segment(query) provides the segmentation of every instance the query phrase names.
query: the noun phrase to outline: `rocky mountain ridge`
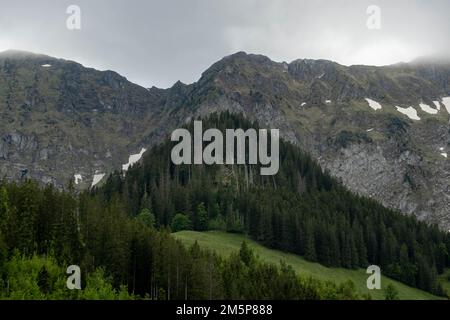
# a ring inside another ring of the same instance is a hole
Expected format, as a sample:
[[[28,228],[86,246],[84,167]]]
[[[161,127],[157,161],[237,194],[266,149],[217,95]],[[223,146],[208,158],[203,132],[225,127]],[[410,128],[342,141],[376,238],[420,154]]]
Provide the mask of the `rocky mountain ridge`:
[[[267,127],[280,129],[281,136],[309,151],[319,162],[353,191],[380,200],[383,204],[440,224],[446,228],[450,228],[450,164],[447,157],[450,149],[450,63],[425,59],[383,67],[361,66],[343,66],[330,61],[301,59],[290,63],[275,62],[264,56],[240,52],[220,60],[203,73],[198,82],[188,85],[178,82],[170,89],[144,88],[129,82],[113,71],[97,71],[73,62],[22,52],[0,53],[0,174],[12,179],[28,177],[62,186],[73,180],[81,188],[89,187],[103,179],[103,175],[139,160],[142,151],[165,138],[174,129],[193,119],[215,112],[228,110],[241,113]]]

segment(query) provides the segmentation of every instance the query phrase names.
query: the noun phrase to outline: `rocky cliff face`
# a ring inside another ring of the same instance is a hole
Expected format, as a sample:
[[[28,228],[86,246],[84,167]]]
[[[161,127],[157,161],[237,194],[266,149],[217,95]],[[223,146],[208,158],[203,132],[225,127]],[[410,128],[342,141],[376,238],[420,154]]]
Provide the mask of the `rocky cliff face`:
[[[384,67],[354,66],[348,67],[324,60],[298,60],[289,64],[273,62],[267,57],[240,53],[224,58],[205,71],[197,83],[186,85],[179,82],[167,90],[155,88],[145,89],[130,83],[118,74],[87,69],[76,63],[43,56],[17,52],[0,54],[0,173],[11,178],[31,177],[61,186],[76,178],[79,187],[87,187],[91,185],[95,175],[121,169],[121,164],[127,163],[129,155],[160,141],[174,129],[193,119],[213,112],[227,110],[241,113],[267,127],[278,128],[284,138],[298,144],[316,157],[323,167],[339,178],[353,191],[379,200],[386,205],[434,222],[446,228],[450,228],[450,164],[447,156],[450,148],[450,62],[420,60],[407,64],[400,64]]]
[[[152,126],[159,111],[158,104],[159,94],[130,83],[126,79],[111,71],[103,72],[85,68],[74,62],[60,60],[45,56],[13,51],[0,54],[0,174],[16,179],[27,177],[37,178],[45,183],[53,183],[60,186],[65,185],[77,175],[82,177],[76,181],[82,185],[89,185],[92,181],[94,174],[105,173],[125,163],[130,153],[138,153],[141,147],[141,137]]]

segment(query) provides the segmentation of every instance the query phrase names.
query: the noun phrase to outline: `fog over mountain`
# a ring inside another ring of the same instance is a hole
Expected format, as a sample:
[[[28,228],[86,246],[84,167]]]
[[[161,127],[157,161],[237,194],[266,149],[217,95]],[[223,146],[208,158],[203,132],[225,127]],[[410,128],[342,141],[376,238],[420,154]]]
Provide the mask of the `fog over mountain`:
[[[333,60],[345,65],[356,64],[385,65],[433,54],[444,55],[449,52],[450,42],[448,35],[450,28],[449,16],[450,2],[445,0],[427,1],[361,1],[353,2],[345,0],[332,1],[254,0],[239,1],[239,5],[232,1],[194,0],[190,1],[172,0],[135,1],[131,4],[124,1],[57,1],[45,0],[37,2],[0,0],[0,50],[17,49],[43,53],[77,61],[100,70],[114,70],[125,76],[131,81],[146,87],[171,87],[178,79],[187,84],[197,81],[203,71],[220,58],[238,51],[243,51],[267,55],[276,61],[291,61],[300,57]],[[81,11],[81,30],[70,30],[66,29],[67,7],[73,4],[78,5]],[[366,26],[371,14],[366,11],[371,4],[380,8],[380,29],[372,30]]]

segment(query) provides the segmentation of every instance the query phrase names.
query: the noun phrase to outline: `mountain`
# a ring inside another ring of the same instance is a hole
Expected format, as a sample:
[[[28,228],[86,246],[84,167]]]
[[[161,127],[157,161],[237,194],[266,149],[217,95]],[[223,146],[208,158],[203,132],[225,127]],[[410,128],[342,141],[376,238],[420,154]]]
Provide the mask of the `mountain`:
[[[148,129],[159,126],[154,122],[162,119],[158,92],[148,90],[129,82],[123,77],[112,71],[101,72],[84,67],[77,63],[24,52],[9,51],[0,55],[0,111],[1,115],[0,142],[0,174],[17,179],[23,176],[35,178],[45,183],[53,183],[60,186],[67,184],[76,175],[80,175],[83,182],[88,185],[96,173],[104,173],[125,163],[130,153],[139,153],[141,145]]]
[[[168,161],[175,142],[167,141],[151,148],[138,165],[134,166],[124,175],[120,172],[112,173],[103,185],[77,194],[71,187],[63,192],[50,185],[44,187],[32,180],[23,180],[17,183],[0,180],[0,288],[0,299],[26,298],[31,299],[153,299],[161,300],[202,299],[313,299],[340,300],[345,299],[448,298],[445,288],[449,267],[450,235],[437,227],[384,207],[376,201],[350,193],[341,183],[322,170],[315,160],[297,146],[280,139],[280,172],[274,176],[258,175],[261,165],[176,165]],[[225,112],[203,117],[203,128],[217,128],[222,131],[233,126],[246,129],[260,126],[240,115]],[[175,232],[182,230],[218,230],[230,232],[207,240],[214,251],[203,251],[204,241],[185,247]],[[79,266],[85,280],[81,284],[82,291],[66,290],[66,267],[68,263]],[[375,265],[382,270],[382,290],[367,291],[367,267]],[[238,251],[228,257],[220,256],[237,242]],[[185,128],[192,130],[194,125],[190,122]],[[403,283],[394,282],[387,277]]]
[[[414,218],[386,208],[375,201],[349,192],[341,183],[322,170],[320,166],[306,153],[296,146],[281,139],[279,147],[280,163],[278,174],[271,176],[259,175],[261,165],[175,165],[168,160],[176,142],[167,141],[151,149],[147,155],[124,176],[118,172],[110,175],[104,185],[91,191],[89,195],[105,204],[118,203],[128,215],[140,217],[145,216],[159,229],[170,226],[172,231],[189,230],[203,231],[217,230],[246,235],[263,246],[304,257],[307,261],[318,262],[324,266],[349,269],[366,268],[371,265],[379,266],[384,274],[406,284],[442,296],[444,291],[438,280],[449,266],[450,234],[441,230],[435,225],[429,225]],[[215,128],[222,132],[231,127],[246,129],[260,127],[257,123],[248,121],[240,115],[224,112],[204,117],[202,123],[204,129]],[[194,131],[193,125],[188,123],[187,128]],[[360,284],[366,286],[367,281]]]
[[[143,88],[110,71],[100,72],[73,62],[24,52],[8,51],[0,55],[0,173],[14,179],[29,177],[62,186],[76,179],[79,188],[88,187],[102,178],[102,174],[118,169],[131,160],[138,160],[142,149],[159,142],[174,129],[195,118],[226,110],[241,113],[267,127],[279,129],[283,138],[302,147],[352,191],[379,200],[385,205],[450,228],[450,165],[447,157],[450,146],[450,65],[448,61],[423,58],[410,62],[381,67],[365,66],[344,66],[330,61],[301,59],[288,63],[275,62],[264,56],[240,52],[224,58],[204,72],[198,82],[188,85],[178,82],[171,89]]]

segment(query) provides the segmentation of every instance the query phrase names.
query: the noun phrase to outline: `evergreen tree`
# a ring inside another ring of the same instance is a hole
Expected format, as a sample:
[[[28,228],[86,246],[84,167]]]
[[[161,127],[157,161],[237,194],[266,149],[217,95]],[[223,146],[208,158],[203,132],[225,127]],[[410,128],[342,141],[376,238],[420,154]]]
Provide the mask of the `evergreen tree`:
[[[191,229],[192,223],[188,216],[183,214],[176,214],[172,220],[171,227],[172,231],[175,232],[181,231],[183,230],[187,230]]]
[[[8,249],[4,240],[3,234],[2,233],[0,229],[0,274],[1,276],[2,272],[5,262],[6,263],[8,256]],[[1,280],[0,282],[1,283]],[[1,285],[0,286],[1,288]]]
[[[196,210],[196,214],[195,219],[196,228],[194,228],[198,231],[203,231],[207,230],[208,226],[208,213],[203,202],[202,202],[197,206]]]
[[[311,223],[307,223],[306,226],[305,234],[304,238],[305,244],[305,258],[311,261],[316,261],[317,258],[315,244],[315,237],[313,227]]]
[[[40,289],[44,294],[48,294],[49,293],[52,291],[52,285],[49,273],[44,264],[38,274],[38,278],[37,283]]]
[[[253,261],[254,255],[253,257],[253,252],[248,246],[247,242],[245,241],[243,241],[240,248],[239,255],[241,259],[242,262],[247,266],[249,266]]]
[[[144,223],[146,225],[150,227],[155,227],[156,221],[155,215],[151,213],[150,209],[146,208],[143,208],[136,218],[140,221]]]
[[[399,299],[398,295],[398,291],[394,285],[390,284],[388,284],[385,289],[385,299],[388,300],[397,300]]]
[[[6,188],[2,185],[0,180],[0,231],[1,231],[5,232],[6,228],[6,225],[8,217],[9,207],[9,203],[8,194]]]

